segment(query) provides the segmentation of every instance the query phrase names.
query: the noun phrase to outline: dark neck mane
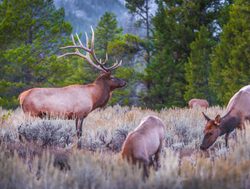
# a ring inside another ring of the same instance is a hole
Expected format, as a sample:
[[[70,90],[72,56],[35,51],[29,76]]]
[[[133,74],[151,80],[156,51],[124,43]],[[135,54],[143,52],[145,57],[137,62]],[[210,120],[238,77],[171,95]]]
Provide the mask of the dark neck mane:
[[[228,113],[224,116],[221,118],[221,122],[220,126],[221,134],[219,135],[224,135],[225,133],[229,133],[233,131],[234,129],[240,125],[241,121],[239,116],[232,116],[229,114],[230,112]]]
[[[230,103],[230,108],[227,112],[221,119],[220,130],[221,128],[221,135],[232,132],[233,130],[241,124],[241,116],[237,113],[235,114],[234,112],[232,115],[232,111],[233,111],[235,106],[237,102],[238,101],[239,101],[242,94],[242,91],[241,91],[237,93],[236,92],[237,96],[234,99],[231,99],[229,103]],[[232,103],[231,101],[232,100]]]
[[[95,99],[94,102],[93,106],[93,110],[100,107],[104,107],[107,104],[110,97],[110,92],[111,94],[110,88],[108,84],[108,83],[105,82],[105,80],[96,80],[95,83],[97,87],[98,88],[96,92],[97,92],[98,90],[99,94],[93,94]]]

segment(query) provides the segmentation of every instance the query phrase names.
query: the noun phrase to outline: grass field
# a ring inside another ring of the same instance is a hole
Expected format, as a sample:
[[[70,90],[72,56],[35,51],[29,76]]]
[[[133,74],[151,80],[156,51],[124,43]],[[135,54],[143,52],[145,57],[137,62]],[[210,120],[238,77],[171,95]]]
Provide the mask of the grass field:
[[[192,189],[197,188],[250,188],[250,140],[249,128],[245,139],[238,131],[237,143],[231,136],[229,140],[229,149],[224,148],[224,137],[220,137],[208,153],[201,153],[199,148],[203,135],[205,121],[201,113],[203,111],[212,118],[219,113],[223,114],[223,109],[216,107],[206,109],[166,109],[159,112],[137,108],[115,106],[92,112],[85,120],[83,128],[83,135],[79,143],[82,149],[77,149],[75,144],[77,143],[74,121],[57,119],[53,120],[42,120],[37,118],[25,117],[21,110],[7,111],[0,108],[0,188],[26,188],[62,188],[102,188],[109,189],[126,188],[130,189],[137,188],[143,189],[148,188],[188,188]],[[166,126],[166,141],[161,160],[161,167],[158,171],[150,170],[150,176],[146,181],[142,181],[142,170],[137,167],[133,167],[121,159],[119,152],[127,134],[137,126],[145,115],[157,115],[163,120]],[[23,137],[20,143],[19,133]]]

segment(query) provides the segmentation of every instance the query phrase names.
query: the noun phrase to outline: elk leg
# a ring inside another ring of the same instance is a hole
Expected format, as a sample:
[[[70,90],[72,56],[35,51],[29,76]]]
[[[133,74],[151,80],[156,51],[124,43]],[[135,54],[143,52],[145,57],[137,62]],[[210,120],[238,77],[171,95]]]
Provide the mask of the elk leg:
[[[80,127],[81,120],[78,119],[80,118],[76,118],[76,130],[77,138],[79,139],[82,135],[81,130],[80,132],[81,128],[80,130],[81,126]]]
[[[149,161],[145,161],[144,159],[143,164],[143,179],[145,182],[146,178],[150,177],[149,176],[149,168],[148,170],[149,166]]]
[[[78,119],[77,117],[75,121],[76,131],[78,130]]]
[[[225,136],[225,144],[227,148],[228,146],[228,139],[229,133],[226,133]]]
[[[155,170],[157,170],[161,167],[160,162],[160,156],[162,149],[162,140],[160,144],[160,145],[155,155],[155,157],[156,165]]]
[[[149,159],[149,166],[154,166],[154,161],[153,156],[150,156]]]
[[[80,129],[79,133],[80,131],[80,136],[82,136],[82,127],[84,118],[81,118],[80,121],[80,126],[79,131]]]
[[[146,157],[142,157],[137,159],[139,163],[139,168],[143,168],[143,173],[142,178],[144,182],[149,176],[149,169],[150,159]]]
[[[82,126],[84,118],[77,118],[76,121],[76,126],[77,134],[78,140],[82,135]]]

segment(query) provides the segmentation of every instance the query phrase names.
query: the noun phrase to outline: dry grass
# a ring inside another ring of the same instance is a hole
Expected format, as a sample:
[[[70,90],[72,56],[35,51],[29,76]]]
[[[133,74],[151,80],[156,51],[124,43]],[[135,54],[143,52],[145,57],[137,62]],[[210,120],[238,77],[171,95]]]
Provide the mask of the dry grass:
[[[0,188],[78,188],[103,188],[107,189],[128,188],[192,188],[250,188],[250,135],[248,128],[246,140],[239,137],[237,144],[233,139],[229,139],[230,149],[224,149],[224,137],[219,139],[210,151],[210,155],[208,156],[199,152],[199,147],[205,122],[200,111],[204,111],[211,117],[223,112],[222,108],[216,107],[206,109],[168,109],[157,112],[135,108],[115,106],[93,112],[85,119],[80,150],[71,145],[76,142],[74,121],[67,121],[58,119],[52,120],[42,120],[24,116],[20,109],[10,112],[0,109],[0,150]],[[166,125],[166,143],[161,160],[162,167],[157,172],[151,170],[149,179],[143,182],[140,168],[131,166],[120,159],[119,151],[127,133],[135,128],[145,115],[158,115]],[[17,133],[21,133],[24,143],[20,143]]]

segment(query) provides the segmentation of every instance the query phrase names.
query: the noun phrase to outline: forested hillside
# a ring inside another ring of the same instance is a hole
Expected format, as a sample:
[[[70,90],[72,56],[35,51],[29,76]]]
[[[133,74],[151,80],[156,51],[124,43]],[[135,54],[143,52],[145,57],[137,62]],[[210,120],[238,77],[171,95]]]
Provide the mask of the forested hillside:
[[[90,29],[90,26],[96,26],[101,16],[106,12],[113,12],[116,16],[117,14],[117,19],[120,26],[121,26],[125,29],[126,27],[126,31],[130,31],[133,30],[132,26],[132,19],[129,15],[124,5],[124,1],[114,0],[104,0],[106,1],[98,0],[83,1],[81,0],[55,0],[55,3],[56,7],[65,9],[65,19],[71,23],[73,27],[73,31],[76,32],[82,32]]]
[[[212,104],[225,105],[233,94],[243,86],[249,84],[250,48],[250,2],[246,0],[227,0],[223,1],[211,0],[170,1],[164,0],[144,0],[140,1],[132,0],[119,1],[115,0],[100,1],[96,0],[86,1],[74,0],[39,0],[35,1],[29,0],[1,0],[0,6],[0,106],[11,108],[18,106],[18,96],[21,91],[34,87],[58,87],[76,83],[85,84],[94,80],[99,73],[78,57],[71,57],[59,59],[56,57],[64,52],[59,48],[71,43],[70,34],[74,32],[80,33],[81,40],[85,41],[84,32],[90,32],[90,26],[93,25],[96,35],[96,50],[98,57],[105,59],[105,51],[109,54],[110,65],[116,60],[123,60],[123,66],[113,73],[116,77],[125,78],[128,82],[127,87],[114,93],[110,104],[133,105],[160,109],[160,108],[176,106],[181,107],[185,106],[190,98],[205,98]],[[129,18],[134,18],[133,22]]]

